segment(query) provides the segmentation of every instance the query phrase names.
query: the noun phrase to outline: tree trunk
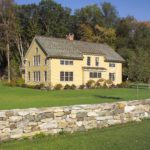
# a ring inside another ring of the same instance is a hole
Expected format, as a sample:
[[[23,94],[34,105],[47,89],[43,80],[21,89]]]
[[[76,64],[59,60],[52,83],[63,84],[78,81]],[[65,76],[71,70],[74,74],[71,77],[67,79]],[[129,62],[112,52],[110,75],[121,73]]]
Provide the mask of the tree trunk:
[[[16,44],[19,52],[21,63],[21,68],[24,67],[24,51],[22,43],[22,40],[19,36],[16,40]]]
[[[25,64],[24,63],[24,51],[22,43],[22,39],[20,37],[20,43],[21,55],[21,60],[22,66],[23,68]]]
[[[8,67],[7,65],[8,69],[8,83],[10,83],[10,46],[8,42],[6,46],[7,52],[7,59]]]

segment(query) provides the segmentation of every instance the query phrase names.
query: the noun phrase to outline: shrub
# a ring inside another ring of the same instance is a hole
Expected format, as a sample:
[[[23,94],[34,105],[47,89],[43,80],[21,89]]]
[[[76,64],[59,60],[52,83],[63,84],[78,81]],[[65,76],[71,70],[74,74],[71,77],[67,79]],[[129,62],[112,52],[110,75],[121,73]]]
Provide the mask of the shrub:
[[[44,85],[46,86],[42,89],[45,90],[50,90],[54,89],[54,88],[51,83],[45,83]]]
[[[0,80],[0,82],[4,85],[6,85],[8,83],[7,80]]]
[[[122,82],[121,84],[117,84],[117,87],[120,88],[126,88],[130,86],[130,82],[126,81],[127,82]]]
[[[101,78],[96,82],[99,83],[102,87],[104,85],[105,81],[105,79]]]
[[[114,83],[113,85],[112,83],[111,88],[117,88],[117,87]]]
[[[86,83],[86,87],[89,88],[94,88],[95,86],[95,81],[94,80],[90,80]]]
[[[40,89],[40,85],[36,85],[32,87],[35,89]]]
[[[71,86],[67,84],[64,86],[65,91],[67,89],[71,89]]]
[[[102,82],[105,82],[105,79],[101,78],[96,82],[104,83]]]
[[[85,85],[81,85],[80,84],[79,89],[84,89],[85,87]]]
[[[56,84],[54,87],[55,90],[61,90],[63,86],[61,85],[63,84]]]
[[[107,86],[106,82],[104,82],[103,87],[103,88],[107,88]]]
[[[95,85],[96,88],[99,88],[103,86],[98,82],[96,82]]]
[[[47,87],[46,85],[47,90],[51,90],[52,88],[52,83],[48,83]]]
[[[9,86],[8,83],[8,81],[6,80],[2,80],[1,83],[5,86]]]
[[[24,85],[28,88],[35,89],[35,86],[33,85]]]
[[[37,89],[41,89],[46,86],[42,83],[43,84],[35,85],[34,88]]]
[[[106,80],[104,84],[109,88],[112,86],[113,86],[113,81],[109,80]]]
[[[76,85],[72,84],[70,88],[73,90],[76,89]]]
[[[122,88],[122,83],[118,84],[115,86],[118,88]]]
[[[21,87],[24,88],[28,88],[28,85],[24,84],[22,84]]]
[[[11,80],[9,84],[6,80],[2,82],[3,84],[7,86],[14,87],[15,86],[22,87],[23,84],[24,86],[25,82],[22,78],[20,78],[16,80]]]
[[[105,79],[102,79],[102,78],[98,80],[95,85],[97,89],[98,88],[103,87],[105,82]]]
[[[15,80],[11,80],[11,82],[10,83],[6,82],[5,84],[6,86],[15,87],[16,85],[16,84]]]
[[[16,86],[23,87],[21,86],[25,84],[25,83],[24,79],[20,78],[15,81],[16,82]]]

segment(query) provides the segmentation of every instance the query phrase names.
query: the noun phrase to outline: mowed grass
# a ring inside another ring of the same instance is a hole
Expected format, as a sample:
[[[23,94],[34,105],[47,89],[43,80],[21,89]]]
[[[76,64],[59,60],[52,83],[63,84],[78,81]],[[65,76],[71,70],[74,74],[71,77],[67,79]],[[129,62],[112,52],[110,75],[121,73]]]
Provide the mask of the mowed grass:
[[[137,93],[136,89],[129,88],[111,89],[100,89],[80,90],[73,90],[53,91],[44,91],[31,89],[15,87],[10,87],[4,86],[0,84],[0,109],[13,109],[20,108],[41,107],[62,106],[68,105],[83,104],[92,104],[108,102],[121,101],[126,100],[141,99],[150,98],[150,90],[148,89],[141,89],[139,90],[138,99],[137,97]]]
[[[124,125],[120,125],[102,129],[97,129],[82,133],[66,134],[62,135],[41,137],[35,138],[31,140],[26,139],[26,140],[17,141],[13,141],[0,144],[0,150],[150,150],[150,120],[145,120],[139,123],[129,123]]]

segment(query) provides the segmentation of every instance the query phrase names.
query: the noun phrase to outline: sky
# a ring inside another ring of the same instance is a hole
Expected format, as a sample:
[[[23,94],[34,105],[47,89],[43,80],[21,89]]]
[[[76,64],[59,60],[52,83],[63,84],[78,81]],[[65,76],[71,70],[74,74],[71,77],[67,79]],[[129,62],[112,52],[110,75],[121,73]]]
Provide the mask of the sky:
[[[54,0],[57,2],[63,5],[63,6],[71,8],[73,10],[81,8],[87,5],[95,4],[95,3],[99,5],[103,2],[111,2],[116,8],[118,12],[120,17],[125,17],[129,15],[132,16],[134,16],[137,20],[142,21],[150,21],[150,0]],[[37,3],[41,0],[14,0],[19,4],[26,4]]]

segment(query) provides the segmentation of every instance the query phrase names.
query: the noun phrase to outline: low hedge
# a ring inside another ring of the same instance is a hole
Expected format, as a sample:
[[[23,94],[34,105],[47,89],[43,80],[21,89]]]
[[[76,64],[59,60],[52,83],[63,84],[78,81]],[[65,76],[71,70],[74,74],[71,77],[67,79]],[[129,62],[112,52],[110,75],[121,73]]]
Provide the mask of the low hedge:
[[[43,84],[33,85],[26,85],[23,79],[19,79],[15,81],[13,80],[9,83],[5,81],[2,81],[2,85],[3,84],[7,86],[13,87],[17,86],[15,87],[30,88],[35,89],[39,89],[43,90],[41,89],[52,90],[50,89],[58,90],[62,90],[62,89],[66,90],[70,89],[71,90],[77,89],[76,85],[72,84],[73,85],[66,84],[63,88],[63,85],[61,84],[56,84],[53,88],[50,86],[46,86],[42,83]],[[130,87],[130,82],[124,82],[120,84],[114,85],[112,81],[110,80],[99,79],[96,83],[94,80],[90,80],[85,84],[87,85],[81,85],[77,88],[79,89],[83,89],[87,88],[89,89],[96,88],[126,88]]]

